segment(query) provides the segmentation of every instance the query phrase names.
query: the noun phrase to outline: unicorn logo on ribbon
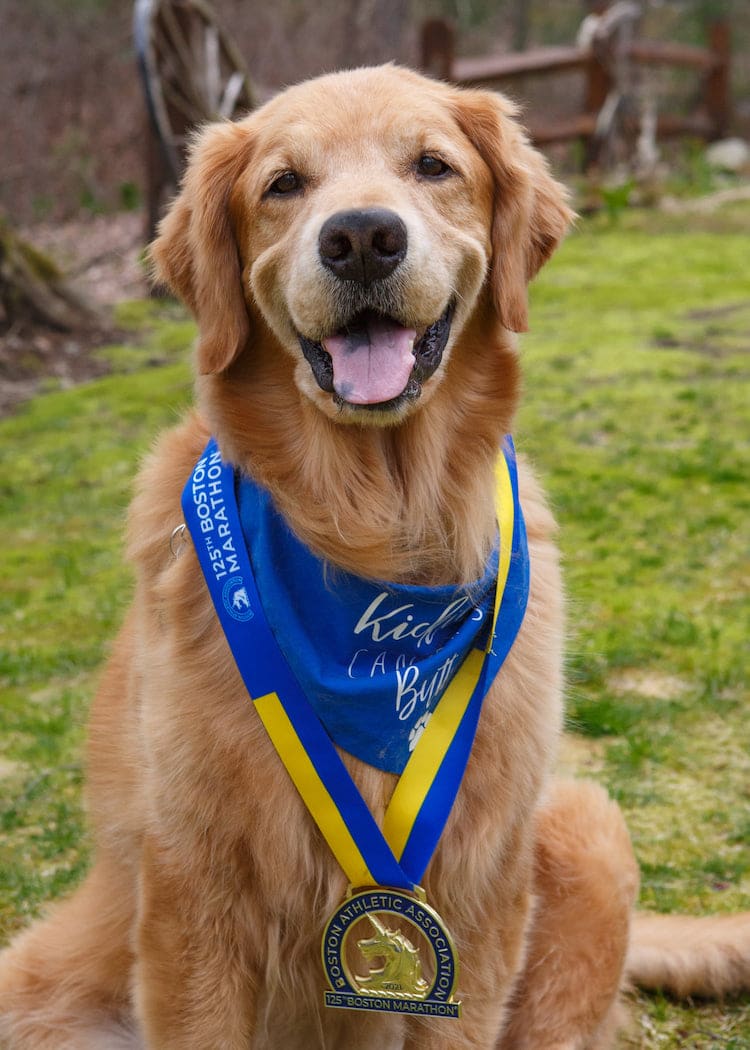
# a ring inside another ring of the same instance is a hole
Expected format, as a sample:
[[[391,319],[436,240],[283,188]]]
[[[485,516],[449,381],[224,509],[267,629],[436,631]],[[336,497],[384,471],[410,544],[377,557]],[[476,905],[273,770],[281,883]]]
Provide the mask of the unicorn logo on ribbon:
[[[241,576],[234,576],[225,583],[222,592],[223,603],[226,610],[235,620],[246,621],[254,616],[248,593]]]

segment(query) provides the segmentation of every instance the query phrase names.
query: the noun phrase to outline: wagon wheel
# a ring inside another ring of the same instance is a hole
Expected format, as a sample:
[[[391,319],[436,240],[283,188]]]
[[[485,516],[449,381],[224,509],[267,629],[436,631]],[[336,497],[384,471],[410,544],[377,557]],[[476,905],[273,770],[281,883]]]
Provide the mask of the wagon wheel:
[[[240,53],[218,24],[212,8],[206,0],[136,0],[134,19],[135,44],[151,120],[157,133],[174,181],[178,181],[183,168],[186,144],[191,128],[206,121],[232,117],[255,106],[256,96]]]

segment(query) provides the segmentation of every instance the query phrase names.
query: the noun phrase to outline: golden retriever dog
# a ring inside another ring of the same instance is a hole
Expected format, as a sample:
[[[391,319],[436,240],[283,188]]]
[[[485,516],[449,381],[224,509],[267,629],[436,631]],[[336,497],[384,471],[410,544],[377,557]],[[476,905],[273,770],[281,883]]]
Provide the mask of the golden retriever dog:
[[[527,141],[508,102],[497,94],[456,89],[388,65],[329,75],[287,90],[238,123],[210,125],[196,139],[184,183],[152,247],[156,272],[198,319],[197,410],[161,440],[141,472],[129,520],[128,551],[136,572],[136,594],[92,707],[88,764],[88,803],[97,841],[93,868],[77,892],[17,939],[0,958],[0,1038],[6,1050],[457,1050],[598,1050],[615,1045],[620,991],[627,977],[683,992],[722,993],[748,984],[750,921],[643,919],[630,924],[639,876],[618,808],[594,785],[551,779],[562,718],[563,604],[553,521],[529,467],[518,465],[530,560],[529,604],[515,642],[487,694],[465,774],[422,886],[452,934],[460,961],[460,1020],[326,1008],[320,941],[328,919],[346,896],[347,879],[298,794],[250,700],[217,619],[190,539],[170,552],[170,537],[183,521],[180,495],[211,434],[225,460],[264,489],[296,537],[331,567],[366,579],[432,587],[467,584],[481,576],[496,539],[495,466],[501,442],[513,429],[521,379],[515,334],[527,328],[527,285],[554,250],[572,220],[565,192]],[[341,751],[346,768],[379,823],[398,778]]]

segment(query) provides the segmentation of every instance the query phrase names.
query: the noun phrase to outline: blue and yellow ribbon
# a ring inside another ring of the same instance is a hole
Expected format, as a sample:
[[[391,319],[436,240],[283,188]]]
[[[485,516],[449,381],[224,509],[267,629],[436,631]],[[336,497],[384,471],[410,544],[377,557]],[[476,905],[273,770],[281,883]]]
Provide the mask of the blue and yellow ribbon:
[[[183,491],[183,510],[214,605],[241,675],[270,738],[301,797],[352,886],[382,885],[411,891],[419,884],[448,818],[466,768],[484,698],[520,628],[528,595],[528,558],[525,530],[519,502],[515,455],[509,438],[498,460],[496,508],[500,536],[499,563],[492,626],[484,649],[474,648],[460,666],[430,718],[394,790],[380,829],[321,723],[284,658],[265,617],[244,540],[236,501],[233,468],[223,463],[213,438]],[[219,517],[223,536],[231,535],[236,556],[229,581],[226,567],[217,572],[214,537]],[[227,583],[243,593],[240,613],[227,599]]]

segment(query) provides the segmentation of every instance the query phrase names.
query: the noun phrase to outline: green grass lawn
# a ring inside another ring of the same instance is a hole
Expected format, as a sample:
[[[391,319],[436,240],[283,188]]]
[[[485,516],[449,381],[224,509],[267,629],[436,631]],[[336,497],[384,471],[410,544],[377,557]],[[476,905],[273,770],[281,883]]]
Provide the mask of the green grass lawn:
[[[617,227],[583,223],[533,286],[532,331],[524,340],[527,394],[516,434],[517,446],[537,462],[559,519],[569,595],[569,729],[562,763],[605,783],[626,812],[643,873],[642,903],[649,908],[697,913],[750,908],[750,726],[745,705],[748,622],[748,347],[750,343],[750,210],[736,207],[706,221],[626,215]],[[175,420],[190,398],[189,344],[192,330],[172,308],[135,303],[120,319],[132,325],[142,346],[112,348],[113,375],[74,390],[47,393],[0,424],[0,677],[0,937],[11,935],[50,898],[77,882],[86,864],[88,846],[81,800],[83,726],[98,672],[129,597],[130,579],[121,557],[122,524],[136,462],[160,428]],[[750,999],[724,1004],[675,1004],[660,997],[635,998],[630,1046],[649,1050],[750,1048]]]

